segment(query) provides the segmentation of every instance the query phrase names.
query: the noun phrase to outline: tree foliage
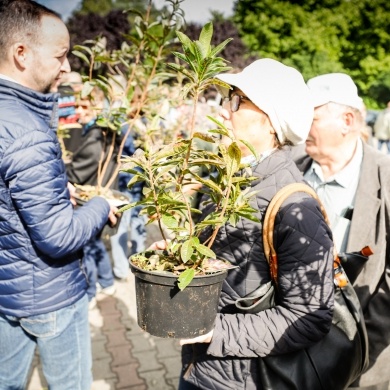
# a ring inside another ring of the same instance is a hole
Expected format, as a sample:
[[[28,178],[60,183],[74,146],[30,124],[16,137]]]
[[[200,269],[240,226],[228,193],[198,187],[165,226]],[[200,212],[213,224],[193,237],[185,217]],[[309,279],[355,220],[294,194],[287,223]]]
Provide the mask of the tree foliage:
[[[213,44],[228,38],[233,38],[232,43],[225,48],[221,55],[235,68],[242,68],[258,57],[270,57],[300,69],[306,80],[319,74],[331,72],[346,72],[353,77],[368,107],[375,108],[386,103],[390,98],[390,3],[386,0],[324,0],[320,2],[311,0],[236,0],[233,17],[229,20],[216,11],[210,11],[214,27]],[[101,36],[107,37],[107,49],[119,49],[125,34],[134,35],[134,14],[121,12],[130,8],[143,12],[150,1],[136,0],[130,2],[123,0],[83,0],[81,7],[68,22],[72,45],[81,44],[85,41]],[[189,23],[183,31],[192,39],[198,36],[201,29],[200,25]],[[171,5],[167,0],[166,6],[158,11],[152,4],[151,19],[156,21],[160,14]],[[74,70],[83,70],[81,62],[76,58],[71,58],[71,64]]]
[[[106,15],[108,13],[113,9],[114,5],[112,0],[82,0],[81,6],[78,12],[76,13],[79,15],[83,15],[96,14],[102,16]]]
[[[233,20],[239,30],[244,43],[261,57],[270,57],[296,67],[301,71],[306,79],[323,73],[334,72],[345,72],[351,75],[357,84],[361,94],[369,104],[382,101],[383,89],[387,90],[390,98],[390,84],[384,85],[380,83],[388,82],[390,65],[390,3],[384,0],[325,0],[320,2],[313,0],[292,0],[288,2],[280,0],[239,0],[235,3]],[[383,85],[381,95],[376,94],[380,85]]]
[[[123,34],[129,34],[134,26],[134,13],[129,12],[125,13],[122,11],[132,9],[144,14],[148,1],[142,0],[135,0],[130,3],[126,0],[83,0],[80,7],[69,20],[67,24],[71,37],[71,46],[80,45],[88,40],[92,40],[99,36],[107,38],[107,50],[119,49],[122,43],[125,39]],[[254,60],[256,56],[250,55],[246,46],[241,39],[237,28],[231,20],[227,19],[220,13],[216,11],[211,11],[211,17],[214,27],[214,34],[212,40],[212,45],[229,38],[233,39],[232,43],[225,48],[221,55],[235,68],[243,68]],[[196,23],[188,23],[184,31],[192,40],[199,36],[202,26]],[[152,1],[151,14],[151,20],[157,20],[163,12],[168,12],[172,5],[167,1],[165,6],[161,10],[155,9]],[[85,65],[77,58],[71,58],[71,65],[74,70],[85,72]]]
[[[130,24],[127,14],[122,12],[121,10],[113,9],[103,16],[96,13],[82,14],[78,14],[71,17],[67,24],[69,30],[71,41],[71,47],[83,44],[85,41],[92,40],[98,37],[105,37],[107,44],[106,46],[108,50],[116,50],[120,48],[124,39],[124,34],[128,33],[130,29]],[[86,73],[88,67],[77,57],[71,56],[69,60],[73,70],[78,71],[82,73]]]
[[[250,55],[246,46],[241,39],[237,28],[231,20],[225,20],[221,14],[213,12],[213,16],[214,34],[212,38],[212,44],[214,45],[228,38],[232,38],[232,42],[229,43],[221,53],[222,57],[228,61],[232,67],[241,69],[253,62],[256,56]],[[200,33],[202,26],[196,23],[189,23],[184,31],[191,39],[195,39]]]

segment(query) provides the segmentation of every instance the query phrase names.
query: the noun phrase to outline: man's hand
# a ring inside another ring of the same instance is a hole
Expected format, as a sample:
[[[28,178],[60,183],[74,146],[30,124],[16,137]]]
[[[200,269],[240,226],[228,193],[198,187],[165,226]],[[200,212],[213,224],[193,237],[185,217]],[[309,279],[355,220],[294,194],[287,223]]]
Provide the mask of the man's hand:
[[[190,344],[201,343],[210,343],[213,335],[213,330],[210,331],[210,332],[204,335],[199,336],[191,339],[184,339],[180,340],[180,345]]]
[[[68,191],[69,189],[70,196],[70,200],[73,206],[75,206],[77,205],[75,197],[76,191],[76,189],[74,185],[69,182],[67,184]]]
[[[111,199],[103,197],[109,204],[110,206],[110,211],[108,216],[109,224],[113,228],[116,224],[118,220],[117,213],[118,213],[117,200],[115,199]],[[97,195],[100,196],[102,195]]]
[[[110,204],[110,212],[108,216],[109,221],[109,225],[112,227],[114,227],[116,224],[118,220],[117,214],[118,210],[118,208],[117,207]]]

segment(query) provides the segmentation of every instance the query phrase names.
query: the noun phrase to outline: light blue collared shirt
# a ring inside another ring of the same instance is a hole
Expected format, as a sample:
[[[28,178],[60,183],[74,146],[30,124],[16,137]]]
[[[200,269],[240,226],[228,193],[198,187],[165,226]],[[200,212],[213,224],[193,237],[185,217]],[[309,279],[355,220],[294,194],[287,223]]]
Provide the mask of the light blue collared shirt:
[[[317,162],[313,161],[312,165],[304,175],[305,180],[315,189],[324,206],[329,218],[331,227],[333,234],[336,247],[339,252],[345,252],[348,240],[351,218],[347,216],[353,209],[355,201],[355,197],[359,180],[363,154],[362,140],[358,139],[355,154],[349,163],[339,172],[325,181],[321,167]]]

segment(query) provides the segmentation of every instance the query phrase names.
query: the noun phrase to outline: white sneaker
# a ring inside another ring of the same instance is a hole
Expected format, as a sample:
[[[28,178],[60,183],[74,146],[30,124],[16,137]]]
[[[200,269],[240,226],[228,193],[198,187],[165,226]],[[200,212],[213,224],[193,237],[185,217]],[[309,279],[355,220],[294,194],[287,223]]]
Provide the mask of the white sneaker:
[[[109,296],[113,296],[115,294],[116,290],[116,289],[115,285],[112,285],[105,288],[101,288],[100,284],[100,290],[98,287],[97,291],[99,294],[103,294]]]

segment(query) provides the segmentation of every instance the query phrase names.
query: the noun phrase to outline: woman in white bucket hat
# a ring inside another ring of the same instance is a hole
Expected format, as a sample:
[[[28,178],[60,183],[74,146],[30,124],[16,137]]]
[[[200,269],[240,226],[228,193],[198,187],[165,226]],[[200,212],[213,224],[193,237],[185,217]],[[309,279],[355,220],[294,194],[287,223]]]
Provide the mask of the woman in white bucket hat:
[[[276,220],[274,238],[278,254],[279,301],[275,307],[253,314],[242,311],[236,306],[237,299],[243,298],[270,280],[269,268],[263,251],[262,224],[242,219],[234,226],[228,223],[221,229],[212,248],[219,257],[229,260],[236,268],[230,270],[222,288],[218,314],[213,331],[203,336],[188,340],[181,340],[182,346],[183,369],[179,390],[211,389],[215,390],[236,389],[263,389],[259,376],[258,359],[265,356],[283,354],[304,348],[321,339],[328,333],[332,320],[333,298],[333,247],[330,231],[314,199],[301,193],[293,195],[282,205]],[[304,181],[290,155],[287,144],[295,145],[305,141],[313,119],[313,108],[307,87],[300,73],[295,69],[272,59],[259,59],[239,73],[217,75],[218,79],[228,84],[229,88],[221,88],[225,99],[220,115],[225,126],[233,132],[236,137],[252,144],[258,155],[254,157],[243,142],[242,149],[243,160],[251,165],[251,174],[257,178],[251,185],[251,190],[258,192],[252,204],[258,211],[256,215],[262,223],[269,202],[278,190],[289,184]],[[209,211],[207,205],[203,210],[206,215]],[[304,376],[303,372],[295,374]]]

